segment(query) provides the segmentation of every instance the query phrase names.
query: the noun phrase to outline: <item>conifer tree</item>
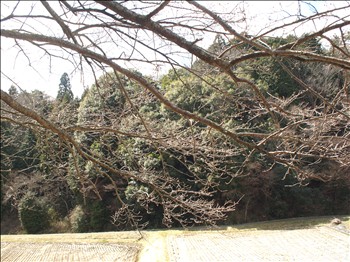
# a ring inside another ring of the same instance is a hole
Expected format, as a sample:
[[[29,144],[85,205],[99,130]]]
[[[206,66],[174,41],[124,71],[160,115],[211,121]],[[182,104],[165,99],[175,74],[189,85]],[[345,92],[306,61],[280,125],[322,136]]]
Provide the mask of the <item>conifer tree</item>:
[[[57,96],[57,100],[61,102],[68,103],[72,101],[73,101],[74,97],[71,87],[70,80],[68,75],[65,71],[61,77],[60,79],[59,90]]]

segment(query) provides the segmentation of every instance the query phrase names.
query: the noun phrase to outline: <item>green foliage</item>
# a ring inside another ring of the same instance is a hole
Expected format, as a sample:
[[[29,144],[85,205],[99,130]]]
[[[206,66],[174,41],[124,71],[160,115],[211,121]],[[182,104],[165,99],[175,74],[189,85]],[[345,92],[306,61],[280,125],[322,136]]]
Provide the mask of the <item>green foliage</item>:
[[[77,205],[71,212],[69,216],[69,219],[71,227],[72,232],[79,233],[87,232],[88,230],[88,221],[87,216],[82,206],[81,205]]]
[[[36,128],[30,127],[26,127],[5,121],[1,120],[1,163],[6,163],[6,167],[14,170],[27,169],[28,172],[34,169],[40,162],[40,155],[38,143],[39,137]],[[47,117],[52,111],[52,103],[44,93],[38,90],[35,90],[30,93],[24,92],[19,93],[16,88],[12,86],[9,91],[16,100],[20,102],[25,106],[35,111],[44,117]]]
[[[71,89],[71,85],[69,77],[67,73],[63,73],[63,74],[60,79],[60,81],[58,93],[56,99],[61,103],[65,103],[63,104],[69,103],[73,101],[74,97],[73,93]]]
[[[349,204],[350,194],[350,186],[347,178],[324,183],[320,181],[304,181],[305,185],[300,185],[296,177],[292,174],[285,177],[286,168],[280,165],[276,165],[273,169],[267,172],[261,172],[267,168],[255,161],[248,165],[251,167],[245,170],[247,176],[234,178],[227,184],[222,180],[220,181],[220,193],[215,197],[219,202],[223,196],[225,200],[230,200],[242,198],[238,204],[236,210],[230,217],[229,223],[240,223],[258,221],[272,219],[278,219],[305,216],[313,216],[348,213],[350,210]]]
[[[227,42],[220,34],[217,34],[213,42],[208,48],[207,50],[208,52],[219,56],[225,49],[228,43]],[[216,73],[218,72],[217,68],[199,59],[196,59],[191,68],[198,72],[202,73],[206,73],[206,74],[215,72]]]
[[[74,136],[84,152],[92,153],[96,158],[116,168],[156,183],[167,176],[177,182],[186,184],[188,190],[199,192],[203,187],[217,193],[207,198],[221,204],[227,200],[236,201],[242,197],[232,221],[239,222],[307,215],[321,215],[349,210],[345,203],[349,203],[349,188],[342,183],[325,185],[288,187],[299,182],[292,174],[282,181],[287,170],[280,166],[270,169],[272,165],[263,154],[240,149],[234,141],[223,134],[194,121],[188,120],[169,110],[157,100],[125,77],[117,76],[112,73],[105,74],[92,86],[84,92],[78,109],[61,111],[74,103],[68,74],[64,73],[61,78],[55,113],[42,92],[36,90],[30,94],[32,108],[41,114],[56,119],[52,113],[71,116],[70,121],[56,120],[65,127],[77,125],[109,128],[141,135],[137,138],[107,131],[75,131]],[[60,160],[69,163],[68,169],[62,168],[59,175],[68,181],[69,187],[75,193],[70,202],[60,195],[56,197],[49,195],[54,207],[48,208],[43,201],[29,194],[22,198],[19,209],[20,217],[26,232],[42,232],[51,221],[58,221],[72,206],[76,205],[69,215],[71,230],[75,232],[103,231],[109,222],[111,204],[116,206],[115,195],[110,192],[110,181],[102,179],[102,171],[124,186],[118,188],[121,198],[142,216],[142,222],[150,222],[150,226],[162,224],[163,207],[157,203],[142,202],[148,195],[156,195],[152,188],[134,179],[126,179],[79,156],[73,159],[72,151],[61,151]],[[251,87],[246,83],[234,82],[225,74],[198,59],[190,70],[181,69],[173,70],[161,78],[159,87],[156,81],[151,81],[165,97],[178,107],[216,122],[224,128],[236,133],[245,132],[269,134],[274,131],[275,126],[270,115],[266,113]],[[329,81],[329,90],[320,90],[320,94],[333,98],[345,80],[341,72],[326,68],[322,65],[309,63],[305,66],[291,59],[277,59],[273,57],[258,58],[249,65],[243,62],[234,70],[236,75],[252,81],[269,100],[268,93],[287,98],[303,89],[283,69],[281,63],[292,69],[293,73],[305,82],[316,84]],[[1,153],[1,170],[38,170],[43,180],[54,178],[55,159],[46,152],[60,151],[58,143],[48,144],[46,140],[57,137],[41,135],[31,129],[22,129],[2,120]],[[234,38],[230,42],[237,47],[228,53],[228,57],[252,53],[257,49]],[[261,39],[273,49],[298,40],[292,36]],[[217,37],[207,51],[219,55],[226,46],[224,39]],[[323,53],[318,39],[311,39],[302,46],[313,53]],[[146,133],[137,113],[141,115],[153,135],[162,130],[152,141],[142,138]],[[261,143],[265,150],[275,150],[281,143],[271,137],[271,142]],[[86,179],[91,180],[102,195],[103,201],[94,200],[92,186]],[[280,126],[285,126],[289,120],[276,112]],[[259,142],[260,138],[246,137],[239,138],[246,142]],[[321,77],[317,80],[316,70],[327,73],[327,79]],[[10,95],[21,98],[16,89],[11,86]],[[125,88],[134,107],[127,102],[123,88]],[[63,198],[65,206],[57,204],[57,198]],[[179,185],[174,184],[166,188],[170,191]],[[71,194],[70,190],[61,190],[62,194]],[[240,170],[243,177],[235,177]],[[183,145],[172,140],[178,138]]]
[[[121,76],[117,76],[111,72],[100,77],[96,84],[92,85],[84,94],[79,106],[77,122],[78,125],[87,126],[91,125],[96,126],[110,126],[112,121],[116,121],[123,112],[126,100],[123,94],[122,87],[127,89],[133,84],[126,78]],[[108,159],[113,156],[118,146],[118,138],[112,134],[101,134],[98,132],[75,132],[74,137],[82,146],[89,150],[94,154],[102,158]],[[85,160],[78,156],[76,159],[78,168],[88,175],[89,180],[99,177],[100,173],[95,167],[93,162]],[[72,190],[76,191],[80,189],[79,180],[79,176],[72,155],[69,156],[69,183]]]
[[[78,111],[78,124],[86,124],[93,123],[110,124],[112,119],[117,117],[122,111],[125,103],[125,98],[121,90],[120,84],[122,84],[125,88],[129,82],[124,78],[121,79],[122,83],[120,83],[114,74],[107,74],[100,77],[97,82],[97,85],[93,85],[86,93],[80,104]]]
[[[190,76],[190,73],[184,69],[179,69],[177,70],[169,70],[169,72],[162,77],[160,81],[161,87],[161,89],[166,91],[173,88],[173,82],[178,80],[180,81],[183,77],[187,77]]]
[[[109,214],[107,209],[103,202],[99,201],[91,201],[88,206],[89,213],[88,217],[89,225],[89,230],[95,232],[103,231],[103,230],[105,226],[109,221]]]
[[[236,73],[241,74],[243,73],[245,77],[251,78],[264,93],[266,91],[274,95],[287,98],[299,91],[303,89],[283,68],[280,64],[284,64],[289,68],[291,68],[293,73],[298,77],[304,81],[308,79],[313,70],[312,66],[290,59],[277,59],[273,57],[264,57],[255,59],[254,63],[240,63],[239,67],[235,68]],[[273,49],[276,49],[287,44],[293,43],[299,39],[294,36],[290,35],[286,37],[264,37],[260,39],[266,45]],[[244,53],[248,53],[257,51],[256,47],[250,45],[242,42],[236,39],[231,39],[230,43],[235,46],[234,51],[231,51],[225,55],[230,58],[239,56]],[[297,50],[307,51],[319,54],[325,53],[318,38],[312,38],[299,45]]]
[[[72,232],[80,233],[87,232],[98,232],[103,231],[106,225],[109,221],[109,213],[106,207],[103,202],[95,200],[89,200],[86,205],[78,205],[70,212],[69,219],[70,223]]]
[[[126,203],[134,208],[134,212],[136,212],[141,215],[139,223],[141,224],[143,223],[147,224],[147,228],[158,228],[162,227],[163,211],[162,206],[154,203],[150,202],[146,204],[141,201],[147,198],[151,191],[148,187],[132,180],[130,180],[126,188],[125,193],[125,203]]]
[[[131,169],[134,168],[143,167],[147,170],[158,170],[161,166],[161,157],[154,147],[150,143],[144,139],[140,138],[131,138],[133,139],[128,139],[121,141],[116,151],[118,157],[119,157],[122,164],[124,166]]]
[[[44,200],[37,197],[31,193],[27,193],[20,201],[18,208],[19,208],[19,217],[23,228],[26,232],[30,234],[34,234],[39,233],[48,228],[50,224],[50,216],[48,212],[49,209],[47,204]]]
[[[147,170],[152,170],[159,169],[161,166],[161,160],[159,154],[155,153],[156,152],[152,152],[144,156],[144,158],[140,161],[141,163],[139,164],[143,164],[144,168]]]
[[[226,75],[222,74],[211,76],[206,76],[201,79],[187,73],[181,71],[176,74],[171,72],[161,80],[162,88],[165,92],[165,97],[179,107],[187,111],[198,114],[199,116],[208,118],[208,119],[219,122],[225,117],[229,118],[235,109],[231,106],[231,102],[236,98],[233,95],[235,87]],[[162,104],[161,108],[162,112],[166,118],[177,121],[181,118],[179,115],[167,109]],[[221,92],[217,92],[218,88]]]
[[[4,214],[8,212],[11,208],[10,203],[4,201],[5,195],[4,188],[6,180],[7,177],[9,172],[3,171],[6,170],[5,165],[2,160],[1,162],[1,168],[0,187],[0,217],[2,221],[2,219]]]
[[[145,186],[144,185],[140,185],[136,182],[134,181],[130,181],[125,191],[126,200],[127,200],[132,203],[134,198],[134,200],[137,199],[138,195],[147,194],[149,193],[149,189]]]
[[[1,160],[1,164],[4,165],[6,164],[7,168],[16,169],[14,170],[27,168],[32,169],[35,165],[39,163],[37,146],[36,148],[37,139],[36,135],[32,129],[25,129],[11,124],[7,122],[1,122]],[[16,137],[14,137],[14,130],[16,130]]]
[[[280,63],[285,63],[290,65],[287,66],[291,66],[290,62],[286,61],[278,61],[274,58],[262,58],[257,60],[252,69],[251,75],[254,80],[258,82],[261,87],[267,87],[267,91],[273,95],[277,95],[281,97],[289,97],[295,93],[300,90],[299,84],[293,79],[291,77],[282,67]]]
[[[52,103],[47,95],[43,92],[39,90],[34,90],[30,93],[22,93],[18,96],[24,97],[28,100],[29,97],[28,106],[34,110],[39,114],[45,117],[48,117],[52,110]]]

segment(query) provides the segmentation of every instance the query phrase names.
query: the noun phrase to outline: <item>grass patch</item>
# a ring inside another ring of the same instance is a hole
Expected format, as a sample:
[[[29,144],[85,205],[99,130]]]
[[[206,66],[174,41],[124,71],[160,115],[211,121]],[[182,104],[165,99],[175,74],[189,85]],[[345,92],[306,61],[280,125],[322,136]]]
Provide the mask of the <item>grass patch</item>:
[[[131,244],[135,244],[139,242],[141,236],[138,232],[134,231],[129,231],[125,232],[112,232],[90,233],[81,233],[47,234],[23,235],[1,235],[1,242],[20,242],[51,243],[56,243],[61,242],[68,243],[110,243]]]
[[[240,230],[245,229],[268,230],[291,230],[302,229],[313,228],[323,226],[329,226],[331,221],[335,216],[326,216],[324,217],[304,217],[278,220],[250,223],[228,227],[228,229],[238,229]],[[345,216],[337,216],[341,220],[343,225],[348,229],[350,229],[350,216],[343,215]]]

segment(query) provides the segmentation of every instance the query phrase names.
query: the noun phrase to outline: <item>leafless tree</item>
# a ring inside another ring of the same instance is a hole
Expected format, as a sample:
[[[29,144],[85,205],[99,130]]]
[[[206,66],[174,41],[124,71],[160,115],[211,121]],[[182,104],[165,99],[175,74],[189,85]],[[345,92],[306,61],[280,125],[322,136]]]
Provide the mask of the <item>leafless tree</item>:
[[[191,222],[213,223],[225,218],[226,214],[234,209],[234,202],[220,206],[208,200],[216,180],[210,178],[212,174],[224,178],[250,174],[255,155],[263,157],[269,164],[259,169],[262,173],[277,164],[286,166],[287,173],[295,173],[301,182],[309,178],[328,180],[339,174],[316,171],[315,166],[322,162],[329,162],[348,175],[350,163],[350,128],[349,71],[350,67],[349,36],[349,3],[320,12],[316,11],[306,16],[298,11],[257,30],[249,31],[249,23],[255,22],[247,19],[243,6],[236,2],[232,12],[221,13],[205,7],[204,3],[192,1],[100,1],[62,1],[56,2],[42,1],[25,13],[18,11],[23,2],[18,2],[10,13],[1,16],[1,37],[12,39],[21,54],[33,59],[26,51],[30,44],[53,61],[60,58],[69,61],[78,69],[95,76],[97,86],[98,72],[112,72],[111,81],[117,85],[125,100],[125,104],[117,114],[110,109],[109,121],[93,118],[91,122],[84,122],[74,125],[47,118],[34,108],[30,108],[1,90],[1,100],[8,106],[2,108],[1,116],[4,120],[54,134],[56,143],[61,143],[69,152],[75,165],[75,173],[82,185],[91,186],[99,194],[97,182],[89,178],[78,164],[79,160],[90,161],[96,171],[107,180],[121,204],[115,215],[116,222],[130,220],[137,225],[138,217],[119,195],[122,181],[135,181],[149,187],[150,191],[138,195],[138,199],[146,209],[150,203],[163,206],[164,223],[171,224],[174,220],[185,226],[184,216],[190,217]],[[137,137],[147,140],[158,154],[166,152],[187,167],[187,172],[191,174],[190,180],[202,185],[201,190],[193,190],[186,183],[169,175],[167,164],[161,162],[162,170],[156,178],[146,167],[126,165],[118,167],[113,163],[118,156],[114,153],[108,157],[98,154],[81,144],[78,135],[97,133],[115,136],[121,141],[126,137]],[[159,88],[157,81],[134,71],[133,65],[152,68],[155,73],[161,68],[169,68],[179,81],[182,89],[194,93],[196,81],[206,84],[214,98],[223,102],[212,115],[186,109],[172,100],[163,88]],[[262,58],[272,58],[301,89],[286,98],[265,92],[259,81],[253,79],[243,70],[255,65]],[[178,115],[182,121],[174,123],[159,123],[140,110],[140,105],[146,101],[160,102],[162,108]],[[295,32],[306,24],[318,23],[322,21],[322,27],[303,35],[297,34],[287,43],[269,44],[268,38],[283,31]],[[318,53],[310,47],[310,40],[319,38],[328,46],[328,52]],[[207,35],[215,35],[218,45],[211,50],[202,46]],[[299,75],[296,67],[315,65],[315,70],[306,78]],[[305,95],[318,101],[314,106],[294,104]],[[234,108],[232,115],[225,118],[211,116],[224,114],[229,108]],[[134,83],[132,91],[126,87],[122,77]],[[330,76],[333,72],[340,76],[342,80],[335,83]],[[240,126],[229,124],[235,119],[245,119]],[[133,115],[133,122],[123,120],[123,115]],[[258,130],[260,124],[265,124],[269,118],[268,128]],[[228,170],[224,163],[232,161],[232,170]],[[182,75],[183,71],[193,79],[192,83]],[[244,156],[244,161],[235,162],[236,156]],[[44,8],[45,13],[36,14],[35,9]],[[329,96],[323,91],[333,89],[333,94]],[[194,65],[185,64],[190,58]],[[234,86],[234,93],[227,86]],[[329,36],[337,33],[337,38]]]

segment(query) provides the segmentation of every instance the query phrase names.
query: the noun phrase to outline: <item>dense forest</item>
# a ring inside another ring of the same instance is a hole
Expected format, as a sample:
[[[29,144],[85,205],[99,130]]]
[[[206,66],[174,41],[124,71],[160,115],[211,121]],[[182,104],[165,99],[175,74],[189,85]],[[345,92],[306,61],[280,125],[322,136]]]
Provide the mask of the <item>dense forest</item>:
[[[146,20],[138,21],[131,8],[129,13],[119,6],[104,2],[99,3],[122,17],[122,25],[133,27],[139,24],[142,28],[159,34],[197,56],[189,67],[178,65],[168,57],[172,67],[167,73],[157,78],[135,69],[125,69],[96,55],[61,42],[59,46],[77,51],[86,56],[86,60],[95,59],[110,66],[79,98],[74,97],[69,75],[65,71],[57,82],[58,92],[55,99],[40,91],[25,92],[14,84],[1,94],[1,233],[82,232],[239,223],[304,216],[350,214],[350,149],[349,50],[350,32],[345,31],[342,37],[328,38],[331,46],[324,46],[321,41],[327,28],[299,37],[291,34],[278,37],[263,34],[254,38],[243,33],[235,35],[222,20],[198,4],[192,4],[234,35],[218,33],[209,48],[201,49],[194,44],[187,46],[185,40],[162,31],[161,24],[149,19],[146,28],[142,27]],[[50,43],[56,46],[55,40],[34,35],[31,39],[23,33],[2,29],[2,35],[10,38]],[[110,17],[105,11],[87,10],[86,6],[70,6],[72,12],[97,12]],[[66,36],[77,45],[73,31]],[[345,30],[345,25],[341,24],[332,28]],[[66,1],[62,8],[69,8]]]

